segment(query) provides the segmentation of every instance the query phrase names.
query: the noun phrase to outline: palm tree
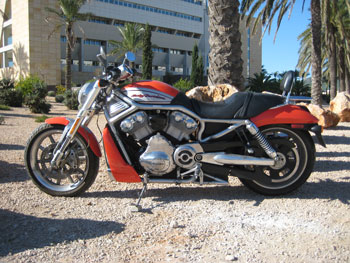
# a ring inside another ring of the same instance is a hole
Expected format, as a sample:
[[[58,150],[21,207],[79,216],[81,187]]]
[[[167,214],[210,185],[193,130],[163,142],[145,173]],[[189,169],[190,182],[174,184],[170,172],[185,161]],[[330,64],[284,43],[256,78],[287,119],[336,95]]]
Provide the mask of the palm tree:
[[[253,28],[253,33],[255,30],[260,20],[264,28],[264,34],[267,30],[270,32],[274,17],[278,12],[277,26],[275,38],[282,20],[287,12],[288,10],[290,15],[293,9],[296,0],[242,0],[241,5],[241,12],[243,17],[247,13],[249,13],[247,19],[247,25],[253,24],[253,16],[258,12],[257,18],[255,20]],[[312,42],[311,62],[312,66],[312,103],[319,105],[322,105],[321,97],[322,93],[321,86],[321,80],[322,76],[321,71],[321,39],[320,35],[322,22],[321,19],[320,0],[311,0],[311,8]],[[305,0],[302,2],[305,3]]]
[[[63,26],[65,27],[66,47],[66,73],[65,80],[66,90],[71,90],[71,83],[72,75],[71,68],[72,56],[72,52],[74,48],[76,40],[74,34],[73,26],[77,21],[81,20],[83,21],[88,19],[93,15],[90,13],[80,13],[79,11],[82,6],[88,1],[86,0],[58,0],[59,10],[53,8],[47,7],[46,10],[57,17],[59,21],[56,25],[54,32],[60,30]]]
[[[145,31],[142,25],[135,23],[125,23],[124,27],[118,27],[119,32],[122,36],[123,40],[121,41],[110,40],[109,43],[114,47],[110,52],[111,55],[115,55],[118,57],[122,57],[126,52],[130,51],[136,54],[141,48],[142,50],[143,42],[143,36]],[[133,69],[134,65],[134,62],[133,61],[130,65]]]
[[[311,78],[312,84],[311,95],[312,99],[311,103],[317,105],[322,106],[322,68],[321,45],[321,30],[322,26],[321,11],[321,7],[320,0],[311,0],[311,31],[312,35],[311,56],[312,73]]]
[[[143,52],[142,65],[142,69],[143,79],[152,79],[152,64],[153,60],[152,41],[151,42],[152,35],[151,28],[149,24],[147,22],[145,29],[145,31],[143,39]]]
[[[277,85],[275,85],[275,80],[271,78],[271,76],[263,72],[259,72],[261,73],[254,73],[253,77],[249,77],[248,80],[248,86],[247,88],[251,91],[255,92],[259,92],[268,91],[278,93],[279,90],[270,90]]]
[[[335,14],[337,13],[337,0],[332,0],[332,2],[329,0],[324,0],[324,3],[322,7],[323,23],[325,24],[326,36],[326,41],[328,49],[329,76],[330,86],[330,97],[331,101],[336,96],[337,86],[337,55],[336,57],[337,51],[336,39],[335,32],[336,34],[336,29],[334,21]]]
[[[213,85],[227,83],[234,85],[239,89],[243,89],[243,79],[242,75],[243,67],[243,62],[241,58],[242,51],[241,50],[241,40],[239,28],[239,18],[240,16],[238,10],[239,4],[239,0],[208,0],[209,20],[209,35],[210,33],[209,42],[210,46],[209,61],[209,80],[208,78],[209,85]]]
[[[331,86],[330,94],[332,99],[336,96],[337,78],[339,77],[341,86],[341,91],[345,90],[347,75],[349,71],[350,61],[350,51],[347,36],[348,32],[350,32],[349,11],[344,1],[336,1],[331,2],[325,0],[322,6],[322,19],[327,26],[322,27],[321,34],[322,63],[323,67],[323,75],[329,79]],[[301,44],[299,51],[299,57],[298,66],[301,70],[301,74],[308,72],[311,66],[311,53],[312,41],[311,26],[309,26],[298,38]]]

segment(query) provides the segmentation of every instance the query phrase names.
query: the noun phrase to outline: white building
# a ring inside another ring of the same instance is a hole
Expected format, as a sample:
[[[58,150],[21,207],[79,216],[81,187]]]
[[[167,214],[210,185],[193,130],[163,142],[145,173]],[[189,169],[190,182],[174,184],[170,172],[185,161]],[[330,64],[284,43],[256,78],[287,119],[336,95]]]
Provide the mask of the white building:
[[[79,21],[75,26],[75,33],[77,41],[73,54],[73,82],[78,84],[92,78],[100,68],[96,56],[101,45],[105,46],[108,52],[113,48],[108,45],[108,40],[122,41],[122,38],[117,27],[122,26],[127,22],[133,22],[143,24],[149,23],[152,28],[152,42],[155,46],[153,63],[154,67],[153,75],[161,76],[168,72],[174,75],[189,75],[191,70],[191,52],[196,42],[204,60],[204,65],[208,66],[209,45],[208,40],[208,19],[206,2],[191,0],[91,0],[80,9],[82,13],[92,13],[93,17],[87,21]],[[2,71],[12,67],[16,71],[26,72],[43,76],[48,76],[53,72],[52,77],[46,77],[49,85],[57,85],[64,79],[65,49],[65,36],[64,28],[54,36],[47,40],[48,34],[52,31],[53,25],[48,25],[45,21],[50,14],[44,8],[48,6],[55,7],[57,0],[34,0],[30,1],[16,0],[0,0],[0,6],[1,10],[11,14],[11,19],[2,22],[2,50],[7,53],[2,56]],[[251,76],[256,72],[261,72],[261,48],[259,44],[261,32],[252,37],[245,26],[241,24],[242,57],[244,64],[244,77]],[[135,62],[137,66],[142,65],[142,51]],[[17,55],[19,47],[25,58],[25,64]],[[11,45],[6,45],[6,40],[11,34]],[[110,63],[115,62],[115,56],[108,59]],[[57,68],[53,67],[53,61],[57,61]],[[13,26],[9,34],[9,22]],[[60,38],[61,44],[57,43]],[[57,49],[57,44],[61,47]]]

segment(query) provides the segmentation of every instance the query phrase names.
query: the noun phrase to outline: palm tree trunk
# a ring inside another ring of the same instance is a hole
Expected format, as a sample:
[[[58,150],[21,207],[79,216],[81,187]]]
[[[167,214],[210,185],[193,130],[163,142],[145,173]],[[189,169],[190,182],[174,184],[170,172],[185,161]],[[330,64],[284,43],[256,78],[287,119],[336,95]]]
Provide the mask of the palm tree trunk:
[[[239,89],[243,90],[243,79],[242,75],[243,67],[243,62],[241,58],[242,53],[241,48],[241,37],[239,29],[240,17],[238,10],[239,4],[240,4],[238,0],[208,0],[209,16],[209,31],[210,35],[209,40],[210,47],[209,60],[209,85],[213,85],[227,83],[233,85]]]
[[[328,37],[326,37],[326,44],[328,47],[329,64],[330,84],[330,98],[331,100],[335,98],[337,90],[337,51],[336,40],[335,33],[336,35],[336,30],[332,23],[330,18],[332,12],[332,8],[330,0],[326,0],[322,3],[324,4],[326,9],[325,16],[326,31]],[[337,5],[336,0],[333,0],[332,4],[334,9],[336,5]]]
[[[330,44],[329,51],[329,60],[330,80],[330,98],[331,100],[335,98],[337,91],[337,63],[336,58],[337,60],[336,53],[336,40],[334,36],[333,36]]]
[[[311,92],[312,100],[312,104],[322,106],[322,78],[321,61],[322,63],[321,54],[321,28],[322,24],[321,15],[320,0],[311,0],[311,21],[312,43],[311,53],[312,75],[312,87]]]
[[[341,46],[339,52],[339,65],[340,71],[339,73],[340,87],[339,91],[342,92],[344,92],[346,90],[345,83],[346,74],[345,73],[346,69],[345,60],[345,53],[344,48],[345,47]]]
[[[71,68],[72,62],[72,57],[73,41],[74,41],[73,36],[72,25],[68,24],[66,28],[66,40],[67,38],[66,47],[66,69],[65,82],[66,90],[71,90],[71,86],[72,72]]]
[[[350,71],[348,67],[345,73],[345,78],[346,92],[349,96],[350,94]]]

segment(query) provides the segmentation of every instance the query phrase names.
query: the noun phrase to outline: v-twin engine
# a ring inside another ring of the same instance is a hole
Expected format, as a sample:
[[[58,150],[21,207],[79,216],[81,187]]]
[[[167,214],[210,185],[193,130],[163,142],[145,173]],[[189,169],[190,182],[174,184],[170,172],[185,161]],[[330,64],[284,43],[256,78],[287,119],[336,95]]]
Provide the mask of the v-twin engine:
[[[162,175],[170,172],[175,169],[175,165],[172,157],[174,150],[174,148],[169,141],[158,133],[157,135],[151,137],[148,141],[148,146],[146,150],[140,157],[139,161],[143,168],[148,172],[154,175]]]
[[[179,141],[186,139],[188,140],[191,133],[192,133],[197,129],[198,125],[196,121],[192,118],[187,115],[177,111],[172,112],[169,116],[161,115],[160,114],[154,115],[150,115],[143,111],[139,111],[126,118],[121,122],[120,127],[123,132],[130,134],[138,141],[139,141],[155,132],[162,131],[166,133],[174,138]]]

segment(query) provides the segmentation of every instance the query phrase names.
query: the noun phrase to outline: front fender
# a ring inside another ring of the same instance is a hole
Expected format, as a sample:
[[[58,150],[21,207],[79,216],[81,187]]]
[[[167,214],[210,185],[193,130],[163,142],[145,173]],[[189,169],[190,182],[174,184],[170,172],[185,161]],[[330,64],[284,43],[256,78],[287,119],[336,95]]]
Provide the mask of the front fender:
[[[97,157],[102,157],[101,152],[99,144],[94,134],[85,126],[80,126],[78,130],[78,132],[86,141],[88,145]],[[52,125],[61,125],[66,126],[70,123],[74,121],[69,119],[65,117],[53,117],[55,118],[50,118],[45,120],[46,123]]]
[[[250,119],[257,127],[260,127],[273,124],[318,124],[318,119],[311,114],[308,110],[300,106],[294,105],[285,105],[270,109]]]

